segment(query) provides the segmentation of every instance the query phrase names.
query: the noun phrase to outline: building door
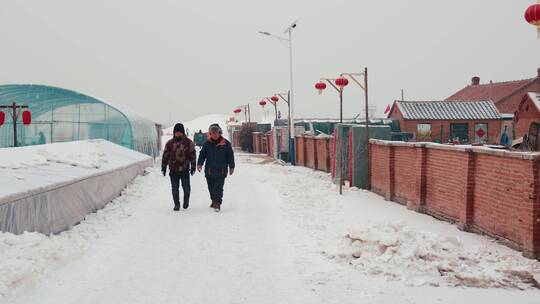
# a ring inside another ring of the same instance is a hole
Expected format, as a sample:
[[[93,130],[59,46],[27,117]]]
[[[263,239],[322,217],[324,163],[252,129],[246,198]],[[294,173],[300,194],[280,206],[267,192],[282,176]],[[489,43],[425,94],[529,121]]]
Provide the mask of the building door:
[[[468,123],[456,123],[450,125],[450,136],[452,141],[457,140],[461,143],[469,143]]]
[[[475,125],[474,135],[475,137],[475,143],[487,143],[488,141],[488,125],[485,123],[478,123],[476,124]]]

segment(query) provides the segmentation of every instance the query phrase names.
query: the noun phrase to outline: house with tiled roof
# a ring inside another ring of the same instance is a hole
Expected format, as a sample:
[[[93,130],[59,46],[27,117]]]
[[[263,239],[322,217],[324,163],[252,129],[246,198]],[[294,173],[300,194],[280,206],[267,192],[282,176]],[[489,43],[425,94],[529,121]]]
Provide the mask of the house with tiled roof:
[[[450,142],[471,143],[498,143],[502,130],[503,122],[503,118],[493,101],[489,100],[482,100],[480,101],[462,101],[458,102],[440,101],[395,101],[390,110],[388,117],[399,122],[401,132],[412,133],[414,141],[431,141],[443,143]]]
[[[535,123],[540,124],[540,94],[533,92],[529,92],[523,97],[521,102],[518,107],[518,109],[514,115],[514,120],[516,137],[521,137],[529,132],[530,124]]]
[[[467,86],[445,99],[445,101],[473,101],[492,100],[495,104],[501,113],[515,113],[524,96],[530,92],[540,93],[540,68],[538,68],[536,77],[520,80],[500,82],[491,82],[482,84],[479,77],[473,77],[471,83]]]

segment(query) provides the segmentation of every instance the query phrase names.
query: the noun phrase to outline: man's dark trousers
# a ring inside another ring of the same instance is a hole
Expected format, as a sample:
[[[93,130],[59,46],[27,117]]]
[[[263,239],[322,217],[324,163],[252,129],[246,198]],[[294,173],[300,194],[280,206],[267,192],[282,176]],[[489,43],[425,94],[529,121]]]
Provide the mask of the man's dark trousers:
[[[225,180],[225,176],[217,175],[219,176],[207,176],[206,178],[210,195],[212,203],[217,203],[221,206],[223,195],[223,189]]]
[[[185,170],[187,171],[183,171],[177,172],[171,171],[169,175],[171,180],[173,200],[176,207],[180,207],[179,194],[179,186],[181,180],[181,183],[184,195],[183,201],[184,203],[184,208],[189,205],[190,191],[191,191],[190,182],[190,174],[189,170]]]

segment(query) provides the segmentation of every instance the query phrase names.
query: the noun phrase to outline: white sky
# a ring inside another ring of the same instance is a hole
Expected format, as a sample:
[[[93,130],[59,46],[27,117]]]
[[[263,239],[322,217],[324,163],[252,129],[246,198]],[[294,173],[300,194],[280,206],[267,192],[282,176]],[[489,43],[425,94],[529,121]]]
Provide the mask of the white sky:
[[[260,118],[259,97],[288,89],[288,50],[277,41],[256,32],[262,30],[280,34],[292,20],[299,20],[294,36],[296,112],[301,117],[338,117],[338,95],[330,89],[321,97],[312,86],[321,77],[333,77],[342,72],[357,72],[368,66],[370,74],[370,99],[381,115],[387,105],[400,96],[400,89],[405,89],[405,99],[442,99],[469,83],[472,76],[479,75],[483,82],[519,79],[533,77],[540,66],[540,42],[534,28],[524,21],[523,12],[534,0],[413,0],[409,1],[351,0],[277,0],[271,1],[237,0],[221,1],[109,0],[76,1],[72,0],[1,0],[0,5],[0,83],[36,83],[54,85],[75,90],[128,106],[152,119],[163,122],[188,120],[207,113],[231,113],[237,104],[252,103],[254,119]],[[355,116],[361,109],[364,102],[360,88],[350,85],[345,92],[345,117]]]

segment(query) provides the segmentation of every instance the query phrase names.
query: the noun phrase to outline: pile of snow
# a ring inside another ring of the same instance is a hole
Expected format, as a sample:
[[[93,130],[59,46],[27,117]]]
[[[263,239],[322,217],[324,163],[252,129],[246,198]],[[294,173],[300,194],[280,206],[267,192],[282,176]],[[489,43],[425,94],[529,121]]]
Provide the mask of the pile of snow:
[[[29,192],[39,188],[68,182],[95,174],[124,167],[150,158],[146,155],[104,140],[92,140],[78,141],[12,148],[0,148],[0,183],[1,187],[0,198],[15,194]]]
[[[522,289],[540,288],[539,282],[535,279],[535,275],[540,279],[540,266],[535,260],[517,259],[512,255],[501,255],[487,248],[466,249],[458,238],[452,236],[448,237],[442,237],[432,233],[415,230],[402,223],[379,224],[347,234],[340,242],[334,253],[324,252],[328,257],[351,265],[356,269],[369,276],[380,276],[393,281],[401,281],[410,286],[459,286],[481,288],[495,288]]]
[[[95,141],[81,141],[76,144],[68,143],[61,143],[36,146],[30,146],[15,148],[5,148],[0,151],[0,168],[17,169],[23,169],[34,168],[40,166],[46,166],[52,163],[57,163],[90,169],[98,169],[106,162],[105,155],[99,148]]]
[[[64,263],[82,254],[88,248],[90,239],[97,239],[121,228],[122,220],[131,215],[132,205],[137,198],[141,197],[153,187],[154,183],[148,181],[148,179],[159,178],[158,174],[137,177],[123,192],[121,196],[105,206],[105,208],[89,215],[78,225],[71,230],[55,235],[48,236],[35,232],[18,235],[0,232],[0,302],[19,287],[31,281],[52,266],[59,266],[60,261]]]
[[[223,131],[223,135],[225,138],[229,138],[229,135],[226,126],[228,119],[228,115],[218,114],[211,114],[209,115],[202,116],[190,121],[183,123],[187,133],[189,134],[189,137],[193,138],[193,135],[201,129],[203,133],[207,132],[208,128],[211,124],[218,123],[222,127]],[[165,129],[163,133],[165,138],[168,140],[173,136],[173,131],[174,125],[169,128]]]

